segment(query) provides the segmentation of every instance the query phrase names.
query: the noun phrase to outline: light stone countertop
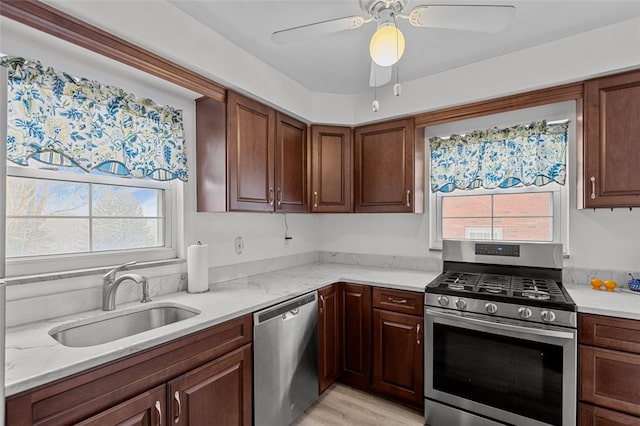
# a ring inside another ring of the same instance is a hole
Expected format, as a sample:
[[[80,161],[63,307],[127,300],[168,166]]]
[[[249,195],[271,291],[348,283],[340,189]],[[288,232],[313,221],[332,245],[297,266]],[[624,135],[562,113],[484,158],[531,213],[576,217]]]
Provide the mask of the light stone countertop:
[[[593,290],[591,286],[587,284],[582,285],[570,284],[566,284],[565,287],[576,304],[578,308],[578,313],[585,313],[612,316],[623,318],[640,320],[640,292],[633,292],[625,288],[617,288],[612,292]]]
[[[261,309],[333,283],[343,281],[422,292],[427,284],[440,273],[408,270],[366,267],[338,264],[309,264],[296,267],[238,279],[210,286],[210,292],[200,294],[176,293],[154,298],[152,304],[176,304],[198,309],[200,314],[188,319],[104,344],[75,348],[64,346],[56,341],[48,334],[50,330],[75,321],[88,321],[97,317],[107,318],[117,315],[123,311],[140,309],[143,305],[135,302],[117,306],[115,311],[107,312],[96,310],[10,328],[6,329],[5,394],[9,396],[56,380],[163,343]]]
[[[81,348],[65,347],[48,335],[50,330],[76,321],[87,321],[99,317],[107,318],[126,311],[137,310],[144,306],[136,302],[119,305],[112,313],[95,310],[6,329],[5,390],[7,396],[15,394],[152,347],[246,314],[254,312],[329,284],[342,281],[422,292],[426,284],[433,280],[440,272],[429,272],[325,263],[321,264],[309,264],[234,280],[210,286],[210,292],[200,294],[176,293],[154,298],[153,304],[168,305],[181,305],[201,311],[198,316],[104,344]],[[614,293],[592,290],[589,285],[566,284],[566,288],[578,307],[579,312],[613,316],[640,320],[640,294],[633,294],[627,290],[616,289]]]

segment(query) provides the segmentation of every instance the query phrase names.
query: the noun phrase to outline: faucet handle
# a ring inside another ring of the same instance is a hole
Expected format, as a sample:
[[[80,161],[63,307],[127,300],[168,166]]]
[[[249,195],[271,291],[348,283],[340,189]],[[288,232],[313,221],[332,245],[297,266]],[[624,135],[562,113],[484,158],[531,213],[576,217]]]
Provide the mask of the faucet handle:
[[[118,266],[114,268],[108,272],[104,275],[103,276],[103,280],[107,280],[111,281],[115,278],[115,274],[120,271],[125,270],[130,266],[131,266],[137,263],[136,261],[131,261],[124,264]]]

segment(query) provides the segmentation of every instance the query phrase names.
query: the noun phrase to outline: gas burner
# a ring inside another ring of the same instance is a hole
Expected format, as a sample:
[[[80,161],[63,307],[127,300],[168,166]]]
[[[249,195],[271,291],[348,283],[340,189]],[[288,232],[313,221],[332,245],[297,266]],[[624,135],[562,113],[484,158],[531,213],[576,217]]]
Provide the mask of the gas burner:
[[[522,296],[529,298],[529,299],[540,300],[548,300],[550,299],[550,295],[548,292],[539,290],[526,290],[522,292]]]
[[[484,287],[486,292],[494,294],[499,294],[503,292],[505,290],[501,287],[497,286],[487,286],[485,287]]]

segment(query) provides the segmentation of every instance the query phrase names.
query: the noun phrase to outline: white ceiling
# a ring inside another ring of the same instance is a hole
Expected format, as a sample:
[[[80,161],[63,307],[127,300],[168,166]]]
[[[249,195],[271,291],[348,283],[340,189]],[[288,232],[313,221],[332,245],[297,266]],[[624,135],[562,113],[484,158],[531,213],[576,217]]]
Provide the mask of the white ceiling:
[[[127,5],[136,4],[135,10],[150,8],[147,16],[123,17],[123,22],[134,22],[138,18],[148,25],[154,23],[153,5],[160,3],[167,7],[162,9],[163,14],[168,10],[188,20],[194,19],[268,65],[288,76],[313,92],[354,95],[369,91],[370,58],[368,52],[369,41],[376,28],[373,22],[358,28],[285,45],[274,44],[270,35],[275,31],[326,20],[357,15],[365,17],[358,0],[71,0],[42,0],[49,4],[145,47],[149,46],[133,29],[115,30],[114,13],[100,13],[115,8],[123,14],[127,13]],[[405,82],[549,42],[640,16],[640,0],[404,0],[406,4],[404,14],[419,5],[473,4],[512,5],[516,7],[515,17],[505,31],[495,34],[412,27],[406,20],[399,19],[398,24],[406,38],[406,50],[399,63],[399,81]],[[545,57],[532,57],[530,62],[520,64],[524,68],[546,67]],[[192,64],[194,69],[206,73],[208,69],[200,64]],[[184,62],[178,52],[168,59]],[[576,53],[570,51],[566,53],[569,59]],[[206,45],[206,40],[198,40],[200,45]]]
[[[286,45],[277,45],[271,41],[271,32],[325,20],[355,15],[364,16],[357,0],[291,0],[287,1],[265,0],[208,0],[204,1],[178,0],[169,2],[176,8],[176,13],[185,13],[215,31],[258,58],[315,92],[350,94],[360,93],[368,89],[370,62],[368,51],[369,40],[376,28],[373,22],[359,28]],[[640,0],[516,0],[512,1],[498,0],[477,1],[465,0],[432,1],[428,0],[411,0],[406,10],[410,10],[417,5],[430,4],[503,4],[517,6],[514,20],[503,33],[491,34],[411,27],[406,20],[398,20],[406,39],[406,51],[399,63],[400,81],[411,80],[544,43],[640,16]],[[522,67],[545,67],[545,57],[535,57],[528,63],[523,63]]]

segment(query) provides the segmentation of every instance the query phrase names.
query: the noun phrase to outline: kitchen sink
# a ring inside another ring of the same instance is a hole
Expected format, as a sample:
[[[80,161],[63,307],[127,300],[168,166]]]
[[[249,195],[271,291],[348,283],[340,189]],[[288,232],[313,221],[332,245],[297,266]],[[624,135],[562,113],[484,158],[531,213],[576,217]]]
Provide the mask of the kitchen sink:
[[[106,343],[194,317],[200,313],[198,309],[176,304],[155,304],[151,306],[145,306],[144,308],[103,315],[95,318],[86,319],[56,327],[49,331],[49,335],[62,344],[69,347],[86,347]]]

